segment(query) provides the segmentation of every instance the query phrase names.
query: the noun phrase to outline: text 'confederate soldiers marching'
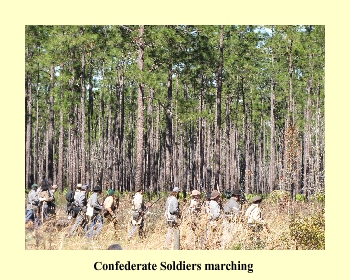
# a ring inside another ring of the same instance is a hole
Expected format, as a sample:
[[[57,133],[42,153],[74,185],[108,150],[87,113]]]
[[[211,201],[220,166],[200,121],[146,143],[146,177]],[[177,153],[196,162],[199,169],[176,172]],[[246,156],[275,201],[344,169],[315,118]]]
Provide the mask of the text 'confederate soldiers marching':
[[[101,238],[101,231],[113,231],[117,238],[126,242],[141,242],[148,239],[146,228],[154,228],[159,218],[164,220],[163,227],[159,230],[164,232],[164,238],[156,241],[163,244],[159,247],[168,250],[189,249],[193,250],[226,249],[231,239],[240,232],[244,232],[247,237],[245,241],[251,244],[245,248],[258,249],[264,241],[260,236],[263,231],[271,233],[263,217],[260,205],[262,200],[262,196],[254,196],[249,203],[243,198],[241,189],[225,190],[221,192],[215,189],[208,193],[194,189],[187,196],[190,200],[180,199],[180,193],[182,198],[185,192],[174,186],[168,194],[163,193],[151,198],[144,191],[142,187],[137,188],[134,194],[128,194],[127,198],[130,202],[128,210],[120,204],[120,194],[106,184],[104,192],[99,185],[92,187],[79,183],[75,188],[64,193],[58,194],[56,185],[51,185],[47,180],[43,180],[39,186],[34,183],[27,197],[25,222],[27,228],[38,229],[46,223],[53,221],[50,225],[54,227],[60,226],[66,230],[65,238],[85,238],[92,241],[97,238]],[[59,196],[64,197],[64,215],[58,215],[56,201]],[[126,221],[127,227],[124,226],[124,236],[120,236],[123,221]],[[121,249],[120,244],[113,244],[108,249]]]

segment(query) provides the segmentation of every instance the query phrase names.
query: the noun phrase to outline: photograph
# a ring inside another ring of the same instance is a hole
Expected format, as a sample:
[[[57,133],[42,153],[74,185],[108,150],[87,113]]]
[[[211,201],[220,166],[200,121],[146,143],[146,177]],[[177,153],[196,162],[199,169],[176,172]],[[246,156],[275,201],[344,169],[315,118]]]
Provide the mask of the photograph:
[[[278,25],[25,25],[25,185],[25,250],[301,250],[325,250],[325,29],[325,25]]]

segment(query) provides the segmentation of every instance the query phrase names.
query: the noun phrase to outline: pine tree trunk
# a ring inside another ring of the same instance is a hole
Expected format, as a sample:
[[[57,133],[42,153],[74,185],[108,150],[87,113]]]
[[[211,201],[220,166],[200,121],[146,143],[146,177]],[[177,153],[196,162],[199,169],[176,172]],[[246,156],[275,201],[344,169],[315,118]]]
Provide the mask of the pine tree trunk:
[[[168,95],[167,95],[166,118],[166,129],[165,150],[166,154],[165,159],[165,182],[168,187],[169,191],[173,182],[172,169],[173,156],[172,151],[173,146],[172,141],[173,136],[172,129],[172,65],[170,62],[168,65],[168,74],[167,89]]]
[[[81,175],[80,182],[84,184],[86,183],[86,165],[85,144],[85,102],[86,96],[85,75],[85,51],[84,48],[82,52],[81,63],[82,63],[81,68],[81,91],[80,110],[81,127],[80,128],[81,142],[80,147],[81,145]]]
[[[215,165],[215,178],[214,189],[218,189],[220,185],[220,149],[221,121],[221,102],[222,84],[223,62],[223,53],[224,31],[224,27],[222,24],[221,27],[220,41],[219,50],[219,62],[217,74],[217,80],[216,103],[216,116],[215,139],[215,159],[214,157]]]
[[[58,164],[57,185],[60,190],[63,191],[64,187],[63,178],[63,140],[64,135],[63,122],[63,111],[61,108],[60,113],[60,118],[59,137],[58,156]],[[61,95],[60,99],[62,100],[63,98],[63,94],[61,90]]]
[[[26,79],[26,146],[25,144],[26,152],[26,159],[25,164],[26,162],[25,173],[25,188],[30,188],[31,184],[30,175],[32,171],[31,165],[32,159],[32,140],[31,142],[32,136],[32,83],[31,76]],[[26,75],[29,76],[29,74]]]
[[[270,158],[269,179],[269,191],[271,192],[274,190],[275,186],[276,177],[275,170],[276,163],[275,156],[275,119],[274,114],[275,94],[274,90],[275,86],[275,83],[273,79],[271,79],[271,88],[270,109],[270,125],[271,129],[270,136]]]
[[[136,164],[135,190],[140,187],[143,187],[143,181],[142,183],[143,175],[143,153],[144,145],[143,141],[144,133],[144,100],[143,102],[144,94],[144,90],[141,76],[138,85],[138,95],[137,102],[138,106],[137,129],[137,141]],[[144,26],[140,24],[139,28],[138,47],[138,67],[142,75],[144,64],[144,44],[143,40]]]
[[[54,137],[53,133],[54,127],[54,109],[53,111],[54,101],[53,91],[54,87],[54,65],[51,65],[50,70],[50,98],[49,102],[50,106],[49,112],[50,112],[49,118],[50,118],[49,122],[48,141],[48,169],[47,178],[50,183],[52,183],[53,179],[53,153]]]

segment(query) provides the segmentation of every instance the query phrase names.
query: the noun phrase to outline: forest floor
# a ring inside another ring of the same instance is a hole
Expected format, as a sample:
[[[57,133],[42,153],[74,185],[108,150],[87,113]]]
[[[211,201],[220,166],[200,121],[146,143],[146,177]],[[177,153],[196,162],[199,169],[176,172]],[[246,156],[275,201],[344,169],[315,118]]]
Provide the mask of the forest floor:
[[[69,221],[65,212],[65,205],[59,205],[55,216],[38,228],[34,228],[32,224],[28,223],[25,228],[25,249],[30,250],[106,250],[109,245],[117,243],[125,250],[155,250],[172,249],[164,247],[167,231],[164,215],[164,209],[165,197],[159,201],[147,212],[145,217],[144,238],[140,238],[136,232],[131,240],[127,240],[127,235],[131,227],[131,202],[130,198],[125,197],[120,199],[116,227],[111,223],[105,224],[100,234],[92,239],[85,237],[81,229],[76,236],[66,237],[75,221],[74,219]],[[301,221],[305,221],[309,217],[321,214],[324,221],[324,203],[312,202],[289,202],[283,206],[265,200],[261,205],[263,216],[270,229],[270,234],[264,229],[260,234],[260,240],[251,239],[244,219],[236,223],[228,229],[223,219],[219,220],[214,232],[208,237],[207,219],[203,216],[196,225],[185,214],[179,227],[180,233],[180,250],[247,250],[251,249],[270,250],[295,250],[297,245],[295,237],[292,233],[292,222],[295,217],[300,217]],[[189,204],[189,201],[180,201],[180,206],[184,214]],[[316,231],[317,236],[324,235],[324,223]],[[248,206],[243,204],[243,214]],[[312,238],[309,231],[308,238]],[[315,249],[306,247],[302,249]]]

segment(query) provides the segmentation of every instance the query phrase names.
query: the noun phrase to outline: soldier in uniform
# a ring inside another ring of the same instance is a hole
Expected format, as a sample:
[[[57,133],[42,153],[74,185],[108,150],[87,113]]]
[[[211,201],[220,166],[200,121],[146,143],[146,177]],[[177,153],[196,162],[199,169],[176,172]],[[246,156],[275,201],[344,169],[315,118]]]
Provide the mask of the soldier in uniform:
[[[218,221],[220,217],[220,205],[219,207],[220,194],[218,190],[213,190],[211,194],[209,205],[208,213],[208,217],[209,221],[208,220],[207,237],[207,247],[209,244],[215,244],[220,241],[218,241],[219,230],[220,226],[218,225]]]
[[[31,191],[28,194],[27,209],[25,221],[26,223],[30,220],[34,223],[35,223],[37,218],[38,212],[39,199],[38,198],[37,191],[38,185],[34,183],[31,187]]]
[[[165,207],[166,208],[165,213],[168,229],[167,235],[166,237],[165,248],[168,248],[174,234],[175,244],[179,238],[179,232],[178,228],[179,224],[179,220],[181,216],[178,199],[179,195],[179,191],[180,191],[178,187],[175,187],[172,191],[170,195],[167,199]],[[178,249],[180,248],[175,248]]]
[[[193,190],[191,194],[191,199],[187,214],[195,214],[199,212],[200,212],[201,208],[201,193],[197,190]]]
[[[93,189],[93,193],[90,197],[88,202],[89,204],[93,209],[93,215],[91,219],[91,222],[90,227],[88,233],[89,238],[94,238],[92,237],[99,234],[99,233],[102,229],[104,221],[103,218],[101,211],[102,213],[102,206],[98,200],[98,195],[101,194],[102,190],[100,186],[95,186]],[[96,230],[93,229],[96,227]]]
[[[77,206],[80,209],[76,219],[75,223],[72,228],[69,234],[69,236],[73,235],[77,228],[81,225],[85,232],[87,231],[87,219],[86,215],[87,207],[87,193],[88,187],[89,186],[86,185],[82,186],[76,201],[77,205]]]
[[[224,209],[225,217],[231,220],[231,219],[235,218],[235,216],[240,214],[240,206],[238,202],[239,202],[241,194],[241,191],[238,189],[234,189],[232,192],[232,197],[228,197],[229,199],[224,206]]]
[[[104,201],[103,204],[103,215],[107,222],[108,223],[112,222],[115,230],[116,230],[116,224],[117,226],[116,219],[116,213],[118,206],[118,201],[115,197],[115,191],[111,189],[109,190],[108,191],[108,195]]]
[[[143,198],[143,191],[142,187],[139,187],[136,192],[132,201],[132,227],[129,233],[128,234],[128,240],[133,236],[136,230],[137,229],[138,229],[139,237],[141,238],[143,237],[144,219],[143,214],[146,209]]]
[[[78,183],[80,184],[77,184],[74,196],[74,200],[77,201],[77,199],[81,190],[82,186],[82,184]]]
[[[51,198],[52,196],[52,201],[48,202],[48,212],[51,214],[55,215],[56,213],[56,208],[55,197],[54,195],[58,188],[57,185],[53,185],[49,191]]]
[[[270,231],[265,221],[262,216],[261,208],[259,207],[261,202],[262,202],[262,197],[260,196],[254,196],[251,200],[251,204],[247,210],[245,214],[246,219],[247,217],[248,229],[248,233],[250,241],[259,247],[260,246],[262,245],[260,235],[261,231],[265,228],[269,234]]]
[[[191,194],[192,200],[191,198],[189,209],[188,207],[187,213],[189,224],[191,230],[189,233],[189,242],[193,248],[194,249],[196,249],[201,248],[204,241],[205,231],[205,222],[203,219],[202,215],[206,211],[202,211],[202,207],[201,194],[198,190],[193,190]]]
[[[225,247],[226,245],[231,239],[235,233],[235,230],[237,230],[237,224],[239,217],[241,214],[241,208],[238,202],[239,202],[241,194],[241,193],[240,189],[234,189],[232,192],[228,191],[226,193],[226,198],[230,198],[229,199],[224,206],[224,212],[223,227],[222,246]]]
[[[45,180],[44,179],[41,185],[41,191],[39,195],[40,206],[41,218],[41,222],[45,222],[44,221],[49,219],[48,212],[48,203],[52,201],[53,201],[54,198],[51,195],[49,191],[49,185],[47,181]]]

